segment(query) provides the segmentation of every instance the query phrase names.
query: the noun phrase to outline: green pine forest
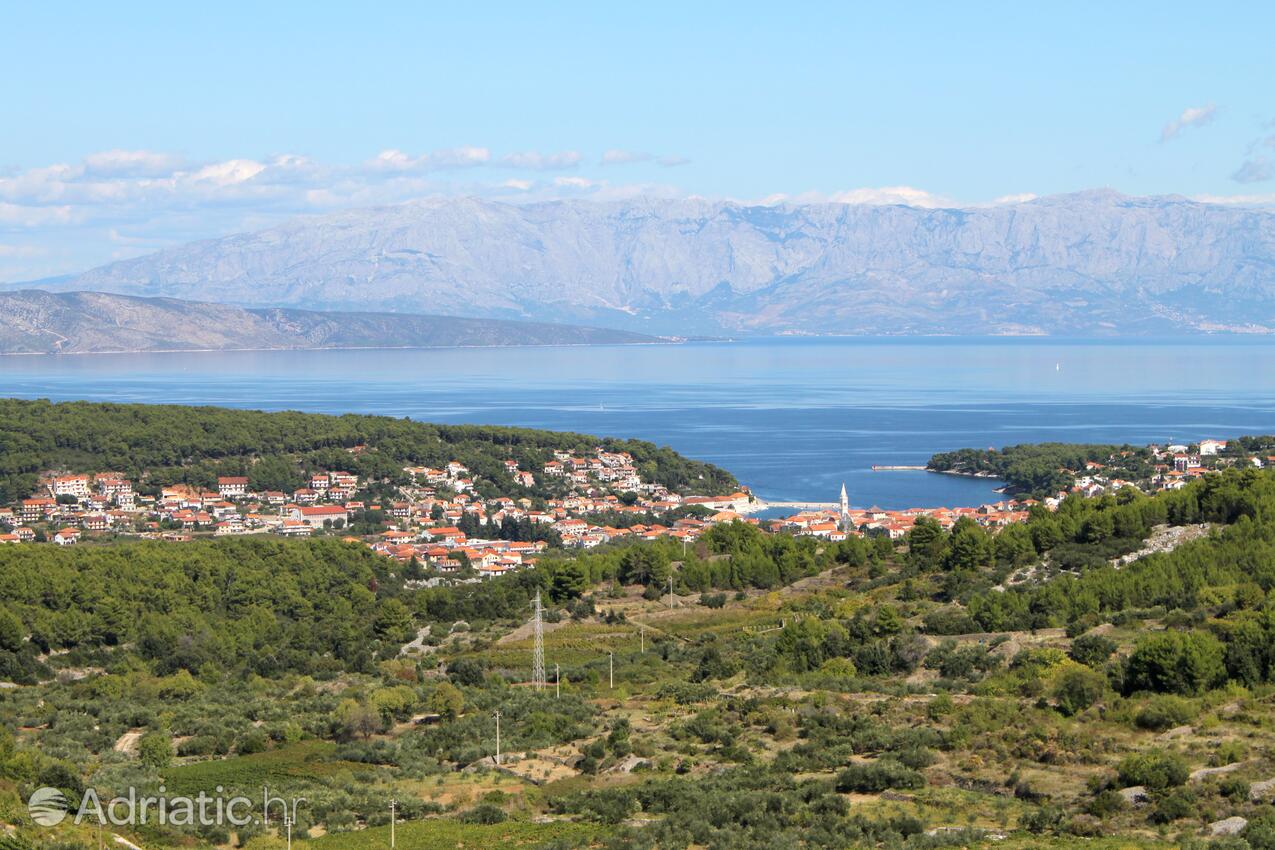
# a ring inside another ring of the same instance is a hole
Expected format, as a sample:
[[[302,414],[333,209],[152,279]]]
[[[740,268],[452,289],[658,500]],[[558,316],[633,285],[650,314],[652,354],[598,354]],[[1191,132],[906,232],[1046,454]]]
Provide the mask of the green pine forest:
[[[454,460],[464,463],[478,479],[481,496],[540,497],[553,494],[539,475],[536,489],[514,485],[504,467],[505,459],[517,459],[523,469],[540,470],[556,449],[591,454],[596,447],[629,452],[642,479],[658,483],[684,495],[730,493],[739,483],[726,470],[680,456],[671,449],[636,440],[605,439],[578,434],[506,427],[428,424],[404,418],[351,414],[335,416],[294,412],[267,412],[207,407],[0,399],[0,504],[31,496],[41,472],[53,469],[74,472],[115,471],[132,478],[140,492],[154,493],[164,486],[180,483],[209,489],[220,475],[247,475],[254,490],[291,490],[303,485],[304,475],[317,470],[342,470],[391,486],[407,482],[403,466],[440,466]]]

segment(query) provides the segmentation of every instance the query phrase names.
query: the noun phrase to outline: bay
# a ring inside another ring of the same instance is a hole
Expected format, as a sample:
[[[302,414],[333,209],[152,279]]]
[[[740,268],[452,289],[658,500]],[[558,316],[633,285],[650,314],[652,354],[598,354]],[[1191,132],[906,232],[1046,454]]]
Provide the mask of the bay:
[[[1201,337],[1173,340],[1069,340],[1053,338],[855,338],[760,339],[675,345],[414,350],[291,351],[0,357],[0,395],[130,402],[204,404],[277,410],[374,413],[432,421],[513,425],[646,439],[722,465],[769,500],[833,501],[844,480],[854,505],[892,507],[975,505],[998,498],[993,482],[909,471],[872,471],[874,465],[921,465],[936,451],[1050,440],[1142,443],[1275,432],[1275,344],[1262,338]]]

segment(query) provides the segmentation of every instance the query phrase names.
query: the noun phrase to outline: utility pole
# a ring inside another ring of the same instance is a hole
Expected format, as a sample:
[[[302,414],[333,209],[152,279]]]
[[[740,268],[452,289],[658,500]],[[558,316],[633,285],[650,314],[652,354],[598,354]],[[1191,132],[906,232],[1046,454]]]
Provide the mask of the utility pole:
[[[640,624],[640,651],[644,654],[645,650],[644,646],[645,626]]]
[[[494,716],[496,723],[496,738],[495,761],[496,765],[500,766],[500,726],[501,712],[498,710],[494,712]]]
[[[534,613],[533,628],[534,632],[533,665],[532,679],[537,690],[543,689],[546,682],[544,655],[541,598],[540,591],[537,590],[534,600]]]
[[[396,847],[396,836],[395,832],[396,818],[396,800],[393,798],[389,801],[390,815],[391,837],[390,844],[391,850]]]
[[[559,664],[555,662],[555,697],[556,699],[560,698],[560,671]]]
[[[609,652],[609,685],[612,690],[614,687],[614,652]]]
[[[293,822],[291,813],[284,812],[284,824],[286,829],[287,841],[287,850],[291,850],[292,834],[292,826]]]

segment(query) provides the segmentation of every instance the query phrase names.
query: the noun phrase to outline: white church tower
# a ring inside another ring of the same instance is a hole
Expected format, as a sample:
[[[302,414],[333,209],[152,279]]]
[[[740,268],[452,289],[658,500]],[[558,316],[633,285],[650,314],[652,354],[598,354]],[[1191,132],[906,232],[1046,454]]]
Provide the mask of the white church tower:
[[[847,491],[843,481],[840,496],[840,526],[843,531],[850,531],[849,505]]]

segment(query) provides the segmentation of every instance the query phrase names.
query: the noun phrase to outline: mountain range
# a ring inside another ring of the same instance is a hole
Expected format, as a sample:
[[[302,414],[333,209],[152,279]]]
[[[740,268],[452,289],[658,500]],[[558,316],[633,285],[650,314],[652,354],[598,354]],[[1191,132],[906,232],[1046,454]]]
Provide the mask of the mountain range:
[[[95,292],[51,293],[35,289],[0,294],[0,353],[75,353],[139,351],[478,346],[653,343],[669,341],[627,331],[552,324],[430,315],[357,312],[322,312],[283,308],[247,309],[230,305],[163,298],[142,298]]]
[[[424,201],[303,218],[265,230],[203,241],[104,266],[67,279],[42,282],[44,288],[172,297],[262,307],[413,312],[588,324],[666,334],[1155,334],[1275,330],[1275,211],[1167,197],[1138,198],[1097,190],[1009,204],[951,209],[836,204],[772,205],[642,198],[613,202],[563,201],[518,205],[467,198]]]

